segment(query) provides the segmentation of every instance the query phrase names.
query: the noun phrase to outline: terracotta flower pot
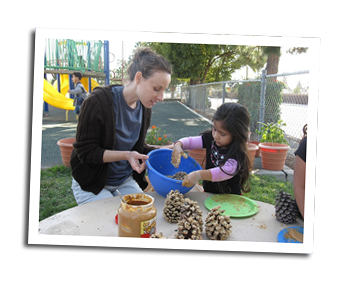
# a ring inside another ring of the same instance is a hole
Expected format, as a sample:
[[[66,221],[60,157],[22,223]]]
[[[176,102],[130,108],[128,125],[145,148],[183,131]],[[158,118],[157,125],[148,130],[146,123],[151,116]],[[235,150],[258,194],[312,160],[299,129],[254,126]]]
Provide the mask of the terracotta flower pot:
[[[63,163],[65,166],[70,167],[70,159],[71,153],[73,149],[73,144],[76,140],[76,138],[64,138],[66,139],[62,139],[57,142],[57,144],[58,146],[59,144],[62,157]]]
[[[251,165],[250,170],[250,172],[253,168],[254,161],[255,159],[256,153],[258,150],[259,149],[257,145],[253,144],[250,142],[248,142],[247,145],[249,153],[250,165]]]
[[[257,145],[258,149],[256,151],[255,157],[260,157],[260,148],[259,147],[260,141],[248,141],[248,143],[251,143]]]
[[[188,150],[188,155],[194,159],[200,164],[203,169],[206,165],[206,149],[204,148],[202,149],[194,149]]]
[[[285,164],[287,153],[287,152],[290,148],[287,144],[271,143],[260,143],[259,147],[261,151],[261,154],[262,168],[269,170],[280,171],[278,170],[283,170]]]

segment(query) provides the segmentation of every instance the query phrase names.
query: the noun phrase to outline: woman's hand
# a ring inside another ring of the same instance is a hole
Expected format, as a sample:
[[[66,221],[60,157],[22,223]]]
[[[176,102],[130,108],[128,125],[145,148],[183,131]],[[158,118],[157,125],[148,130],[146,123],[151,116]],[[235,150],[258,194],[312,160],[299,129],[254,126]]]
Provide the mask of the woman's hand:
[[[145,160],[149,158],[148,157],[147,155],[139,154],[139,153],[135,151],[131,151],[128,155],[127,159],[129,162],[131,166],[136,172],[140,173],[146,168],[146,164]],[[141,160],[144,162],[140,163],[140,161]]]
[[[106,163],[116,162],[118,161],[127,160],[130,164],[133,169],[134,170],[139,173],[140,173],[146,168],[146,164],[145,160],[149,158],[147,155],[141,154],[136,151],[123,151],[105,150],[103,156],[103,162]],[[144,162],[140,163],[140,161],[141,160]]]
[[[193,172],[189,173],[185,178],[182,183],[182,186],[188,187],[192,187],[193,186],[200,180],[201,180],[201,176],[198,170]]]
[[[178,168],[180,163],[181,157],[182,156],[187,159],[188,157],[186,153],[185,154],[182,148],[182,143],[180,142],[176,142],[173,147],[172,155],[171,158],[171,162],[174,167]]]

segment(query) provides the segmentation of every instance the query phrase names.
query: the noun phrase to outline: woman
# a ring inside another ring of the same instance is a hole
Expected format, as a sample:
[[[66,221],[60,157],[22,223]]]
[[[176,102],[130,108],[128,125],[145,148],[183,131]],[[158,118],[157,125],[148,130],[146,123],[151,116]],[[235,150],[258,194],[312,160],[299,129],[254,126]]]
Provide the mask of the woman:
[[[75,142],[70,162],[73,176],[72,187],[76,201],[79,205],[89,202],[115,196],[117,188],[122,194],[139,193],[148,185],[144,180],[145,159],[149,158],[145,155],[152,149],[144,144],[145,136],[150,125],[151,115],[151,109],[158,101],[162,101],[164,91],[168,86],[171,80],[172,68],[167,60],[153,52],[148,47],[137,51],[127,71],[130,80],[125,86],[119,85],[111,85],[104,87],[97,87],[90,94],[81,107]]]
[[[296,157],[294,167],[294,175],[293,186],[295,198],[301,215],[304,219],[304,207],[305,193],[306,171],[306,161],[307,139],[307,123],[303,128],[303,136],[301,140],[298,148],[295,153]]]

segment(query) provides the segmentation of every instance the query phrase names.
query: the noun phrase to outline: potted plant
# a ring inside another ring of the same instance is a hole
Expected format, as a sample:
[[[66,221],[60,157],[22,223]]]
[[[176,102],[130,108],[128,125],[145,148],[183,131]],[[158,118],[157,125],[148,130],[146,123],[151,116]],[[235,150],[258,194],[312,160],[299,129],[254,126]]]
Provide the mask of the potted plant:
[[[246,143],[248,143],[248,148],[254,148],[253,145],[255,145],[257,147],[255,151],[255,157],[260,157],[260,151],[259,147],[260,141],[250,140]]]
[[[253,162],[255,157],[260,157],[260,152],[259,145],[260,141],[252,140],[251,139],[251,132],[249,132],[249,137],[247,143],[248,148],[250,152],[250,155],[253,155]],[[253,134],[253,137],[256,138],[256,134]],[[253,151],[255,152],[252,152]]]
[[[248,142],[247,141],[247,146],[249,154],[250,166],[250,171],[252,171],[254,162],[257,152],[259,149],[258,145]]]
[[[283,170],[286,160],[287,152],[290,148],[286,139],[285,138],[285,133],[282,127],[287,125],[280,119],[277,123],[260,123],[262,126],[260,131],[256,130],[257,134],[261,136],[259,147],[261,151],[261,157],[262,165],[263,169],[279,171],[277,170]]]
[[[168,148],[172,149],[173,145],[171,138],[168,137],[165,130],[163,133],[162,133],[160,128],[153,125],[150,131],[148,131],[148,132],[145,139],[146,144],[156,148]]]
[[[58,140],[57,143],[57,144],[60,148],[63,163],[66,167],[70,167],[70,158],[73,148],[73,144],[76,140],[75,136],[71,138],[67,138]]]

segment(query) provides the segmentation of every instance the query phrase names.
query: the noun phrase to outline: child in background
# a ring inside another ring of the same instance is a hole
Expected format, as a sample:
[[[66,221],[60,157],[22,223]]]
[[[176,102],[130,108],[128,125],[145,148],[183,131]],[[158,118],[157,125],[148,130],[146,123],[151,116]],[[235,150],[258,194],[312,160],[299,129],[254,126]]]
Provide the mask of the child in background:
[[[249,192],[250,188],[248,184],[250,163],[248,155],[247,143],[249,134],[250,117],[246,108],[240,104],[234,103],[223,103],[217,110],[212,119],[213,123],[212,130],[204,132],[199,136],[182,138],[174,144],[171,161],[175,168],[179,166],[181,156],[187,157],[183,150],[193,149],[206,148],[206,166],[204,170],[200,170],[189,173],[183,181],[183,186],[191,187],[196,184],[199,180],[203,180],[203,187],[205,192],[224,194],[234,194],[241,195],[241,191],[245,192]]]
[[[72,75],[72,80],[75,85],[75,89],[70,90],[69,88],[68,93],[72,94],[75,96],[74,98],[74,102],[75,110],[74,111],[76,115],[79,115],[80,113],[80,108],[85,98],[86,100],[87,92],[81,82],[82,76],[83,75],[79,72],[74,72]]]

